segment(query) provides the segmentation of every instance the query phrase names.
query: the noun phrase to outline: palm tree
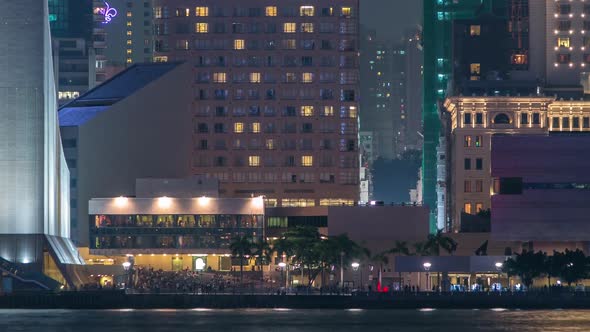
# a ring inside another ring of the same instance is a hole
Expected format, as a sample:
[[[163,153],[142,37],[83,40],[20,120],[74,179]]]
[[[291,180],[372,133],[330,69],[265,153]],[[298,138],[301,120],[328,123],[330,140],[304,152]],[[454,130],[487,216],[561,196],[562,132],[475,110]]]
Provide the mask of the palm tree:
[[[408,247],[408,245],[406,241],[396,241],[395,244],[394,248],[390,249],[388,252],[395,255],[403,255],[408,256],[410,255],[410,251]]]
[[[418,242],[413,244],[415,253],[414,254],[418,256],[429,256],[430,254],[430,246],[428,246],[426,242]]]
[[[229,247],[233,256],[240,258],[240,284],[244,283],[243,282],[243,269],[244,261],[245,257],[250,256],[252,252],[253,243],[252,242],[252,238],[249,236],[238,236],[232,240]]]
[[[440,256],[440,250],[441,248],[449,254],[453,254],[456,250],[458,245],[456,241],[450,237],[446,236],[442,233],[442,230],[438,230],[435,234],[431,234],[429,235],[425,245],[429,250],[430,253],[435,256]]]
[[[258,263],[260,271],[262,271],[262,268],[263,264],[270,262],[270,261],[272,257],[272,251],[273,251],[269,243],[263,239],[261,239],[261,240],[254,243],[253,246],[253,255],[257,257],[258,259]]]

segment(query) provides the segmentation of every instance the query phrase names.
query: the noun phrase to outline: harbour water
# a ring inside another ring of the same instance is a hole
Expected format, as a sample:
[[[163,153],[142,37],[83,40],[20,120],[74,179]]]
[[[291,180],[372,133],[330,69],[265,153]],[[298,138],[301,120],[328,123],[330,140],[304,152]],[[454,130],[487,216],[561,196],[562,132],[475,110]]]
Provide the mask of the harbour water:
[[[373,332],[377,331],[424,332],[430,331],[475,332],[481,331],[492,332],[553,332],[590,331],[590,311],[563,310],[535,311],[494,309],[488,310],[437,310],[431,309],[409,310],[298,310],[276,309],[244,309],[228,310],[206,309],[178,310],[174,309],[150,310],[9,310],[0,310],[0,331],[11,332],[148,332],[184,331],[199,332],[221,331],[225,332],[274,331],[286,332],[297,331],[313,332],[320,331],[354,331]]]

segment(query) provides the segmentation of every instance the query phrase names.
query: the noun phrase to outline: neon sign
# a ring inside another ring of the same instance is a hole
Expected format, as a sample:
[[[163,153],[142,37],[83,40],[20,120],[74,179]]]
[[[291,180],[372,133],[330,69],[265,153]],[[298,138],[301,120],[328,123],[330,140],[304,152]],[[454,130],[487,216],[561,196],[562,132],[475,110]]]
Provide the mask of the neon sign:
[[[94,13],[100,14],[104,16],[104,19],[103,23],[106,24],[111,22],[113,18],[117,16],[118,12],[115,8],[111,7],[106,1],[103,3],[107,6],[105,7],[97,8]]]

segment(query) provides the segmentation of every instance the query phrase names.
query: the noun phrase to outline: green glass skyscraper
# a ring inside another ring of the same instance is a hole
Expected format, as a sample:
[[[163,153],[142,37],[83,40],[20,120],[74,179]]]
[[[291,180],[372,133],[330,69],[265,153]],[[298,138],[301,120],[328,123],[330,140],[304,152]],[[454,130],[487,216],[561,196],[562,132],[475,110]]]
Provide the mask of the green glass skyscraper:
[[[437,230],[436,218],[437,194],[436,190],[437,180],[437,148],[441,131],[441,127],[439,115],[439,104],[443,102],[448,93],[451,94],[453,89],[453,63],[452,59],[453,47],[453,21],[457,19],[472,19],[484,12],[491,12],[495,7],[504,6],[510,0],[424,0],[423,5],[424,16],[423,37],[424,56],[423,109],[422,114],[424,137],[422,177],[423,202],[431,208],[430,219],[430,228],[432,233]]]

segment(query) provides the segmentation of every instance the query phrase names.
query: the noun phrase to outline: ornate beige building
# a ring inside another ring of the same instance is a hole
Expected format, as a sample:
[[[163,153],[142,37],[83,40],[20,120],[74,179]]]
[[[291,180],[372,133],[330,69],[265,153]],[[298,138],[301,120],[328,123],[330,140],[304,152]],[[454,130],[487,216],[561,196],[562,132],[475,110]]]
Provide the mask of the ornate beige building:
[[[490,209],[493,192],[493,180],[491,176],[491,135],[531,134],[545,135],[552,132],[590,132],[590,101],[558,101],[550,97],[452,97],[446,100],[445,107],[449,115],[448,174],[450,178],[446,203],[450,220],[446,222],[449,231],[474,230],[468,225],[461,221],[473,220],[468,216]]]

